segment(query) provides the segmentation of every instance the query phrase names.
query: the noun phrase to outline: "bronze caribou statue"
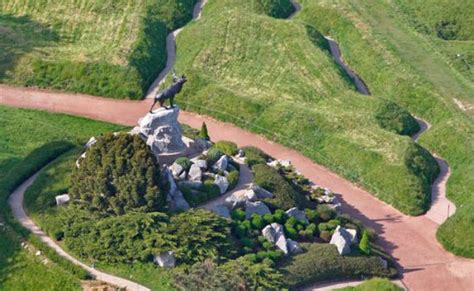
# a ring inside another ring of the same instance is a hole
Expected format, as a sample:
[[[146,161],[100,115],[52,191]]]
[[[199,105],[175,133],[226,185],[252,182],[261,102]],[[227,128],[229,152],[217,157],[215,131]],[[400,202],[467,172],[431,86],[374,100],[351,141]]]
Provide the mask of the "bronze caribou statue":
[[[160,105],[160,107],[164,107],[168,109],[171,108],[174,108],[174,96],[177,94],[181,91],[184,84],[187,80],[186,76],[184,75],[178,78],[174,73],[173,76],[173,84],[164,90],[156,94],[154,98],[154,102],[151,107],[150,109],[150,113],[152,113],[152,109],[158,101]],[[166,100],[169,99],[170,101],[170,107],[168,108],[164,105],[165,100]]]

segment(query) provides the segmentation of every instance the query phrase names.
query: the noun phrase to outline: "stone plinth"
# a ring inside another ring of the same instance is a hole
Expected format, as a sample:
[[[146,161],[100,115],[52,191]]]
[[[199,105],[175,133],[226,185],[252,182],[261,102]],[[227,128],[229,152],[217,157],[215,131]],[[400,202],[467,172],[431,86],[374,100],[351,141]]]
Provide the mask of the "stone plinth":
[[[187,154],[187,148],[183,140],[181,128],[178,122],[179,111],[179,107],[176,107],[168,109],[162,108],[156,110],[151,113],[148,113],[138,121],[139,125],[132,130],[131,134],[140,134],[144,139],[153,152],[158,158],[161,163],[168,163],[179,157]]]

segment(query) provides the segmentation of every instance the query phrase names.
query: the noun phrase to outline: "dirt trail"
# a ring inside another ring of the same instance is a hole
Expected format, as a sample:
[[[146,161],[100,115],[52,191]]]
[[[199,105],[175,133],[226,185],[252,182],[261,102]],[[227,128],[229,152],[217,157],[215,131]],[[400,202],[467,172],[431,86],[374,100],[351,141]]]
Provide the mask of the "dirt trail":
[[[168,34],[166,41],[167,59],[165,67],[154,81],[148,90],[145,98],[154,98],[159,89],[160,85],[165,81],[166,77],[173,68],[176,62],[176,39],[177,35],[181,32],[184,27],[182,27],[175,30]],[[198,20],[201,18],[202,10],[204,6],[207,2],[207,0],[199,0],[195,5],[193,11],[193,16],[192,21]]]
[[[432,153],[437,162],[440,169],[440,173],[432,185],[431,194],[431,207],[425,215],[427,217],[439,225],[443,223],[451,216],[456,212],[456,205],[446,198],[446,185],[449,178],[451,174],[450,168],[447,162],[436,155],[437,154]],[[411,137],[417,143],[419,138],[423,133],[431,128],[431,124],[419,118],[415,118],[421,129]]]
[[[37,173],[20,185],[10,196],[8,200],[10,206],[14,217],[26,228],[36,235],[46,244],[57,252],[61,256],[88,271],[95,279],[120,287],[125,287],[129,290],[146,291],[150,291],[150,289],[137,283],[100,271],[81,262],[67,253],[52,239],[39,228],[27,215],[23,207],[24,193],[31,185],[37,177],[38,173]]]
[[[339,198],[342,202],[342,210],[375,230],[379,235],[381,244],[396,260],[403,278],[403,283],[412,290],[474,290],[474,261],[454,256],[442,248],[435,238],[438,225],[426,216],[413,217],[407,216],[381,201],[371,194],[309,159],[298,152],[268,140],[263,137],[240,128],[232,124],[218,121],[207,116],[181,111],[179,121],[198,128],[206,121],[211,138],[215,141],[222,140],[234,141],[238,146],[257,146],[277,159],[288,159],[306,177],[317,184],[331,189],[337,193],[341,193]],[[77,94],[64,93],[26,88],[18,88],[0,85],[0,104],[27,108],[42,109],[54,112],[61,112],[130,126],[135,125],[138,119],[148,111],[151,100],[138,101],[116,100]]]

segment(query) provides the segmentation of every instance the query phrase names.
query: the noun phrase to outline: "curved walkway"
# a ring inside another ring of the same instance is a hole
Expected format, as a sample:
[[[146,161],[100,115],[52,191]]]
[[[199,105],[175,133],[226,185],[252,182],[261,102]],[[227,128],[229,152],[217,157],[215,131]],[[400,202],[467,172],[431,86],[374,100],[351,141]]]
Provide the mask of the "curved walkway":
[[[454,256],[443,249],[436,239],[436,232],[438,225],[426,216],[412,217],[403,214],[352,183],[314,162],[296,151],[270,141],[263,137],[249,132],[228,123],[217,121],[209,117],[182,111],[179,120],[196,128],[200,128],[202,122],[206,122],[208,129],[213,140],[230,140],[241,146],[253,145],[260,148],[278,159],[289,159],[302,174],[317,184],[331,189],[340,195],[343,211],[360,220],[379,234],[381,244],[397,261],[403,282],[410,290],[474,290],[474,261]],[[28,88],[18,88],[0,85],[0,104],[27,108],[42,109],[55,112],[61,112],[131,126],[135,125],[138,119],[148,111],[151,100],[138,101],[116,100],[85,95],[55,92]]]
[[[234,193],[239,196],[244,194],[252,182],[253,181],[253,177],[252,173],[247,165],[239,161],[238,162],[240,165],[240,172],[238,184],[232,190],[217,198],[207,202],[204,204],[199,206],[199,208],[203,208],[211,211],[214,207],[218,206],[223,205],[226,198],[234,194]]]
[[[130,290],[145,291],[150,291],[150,289],[139,284],[98,270],[87,265],[81,262],[67,253],[52,239],[39,228],[27,215],[23,207],[24,194],[28,187],[30,187],[37,177],[38,173],[37,173],[20,185],[10,196],[8,200],[10,206],[14,217],[26,228],[36,235],[46,244],[51,248],[55,250],[58,254],[89,272],[94,278],[112,285]]]
[[[440,169],[440,173],[432,185],[431,194],[431,206],[425,216],[433,221],[439,225],[443,223],[451,216],[455,213],[456,209],[455,204],[448,200],[446,196],[446,185],[449,178],[451,174],[450,168],[446,161],[442,159],[436,155],[432,153],[432,154],[437,162]],[[427,122],[419,118],[415,118],[421,129],[411,137],[416,143],[419,138],[423,133],[431,128],[431,125]]]
[[[159,89],[160,85],[165,81],[166,77],[173,68],[176,61],[176,38],[178,34],[182,31],[183,27],[181,27],[168,34],[166,41],[167,58],[165,67],[154,81],[150,87],[147,92],[146,98],[154,98]],[[199,0],[195,5],[193,11],[193,16],[192,20],[197,20],[201,19],[202,9],[208,0]]]

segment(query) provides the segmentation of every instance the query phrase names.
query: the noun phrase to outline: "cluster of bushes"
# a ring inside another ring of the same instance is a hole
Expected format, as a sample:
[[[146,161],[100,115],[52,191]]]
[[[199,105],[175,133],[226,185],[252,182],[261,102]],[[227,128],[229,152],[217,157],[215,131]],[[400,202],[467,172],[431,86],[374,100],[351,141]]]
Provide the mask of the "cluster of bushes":
[[[360,279],[361,276],[368,277],[378,276],[379,277],[394,277],[396,274],[396,269],[390,267],[385,269],[382,263],[378,257],[361,255],[340,256],[336,249],[333,245],[315,243],[309,244],[303,243],[302,246],[305,252],[282,260],[279,264],[279,269],[283,276],[283,283],[291,288],[296,288],[316,282],[335,279],[339,280],[344,279]]]
[[[71,179],[72,185],[69,193],[73,202],[83,208],[105,214],[120,215],[130,211],[141,211],[148,212],[162,210],[166,204],[166,189],[157,160],[145,142],[137,135],[120,134],[116,135],[108,134],[97,139],[97,143],[87,150],[85,158],[80,161],[80,167],[74,171]]]
[[[211,260],[207,260],[196,264],[187,268],[182,271],[175,273],[174,280],[174,287],[180,290],[257,290],[263,289],[266,290],[279,290],[285,287],[282,283],[282,275],[273,267],[272,262],[265,260],[259,263],[254,262],[246,256],[244,256],[221,265],[219,265]]]
[[[242,254],[260,253],[262,251],[269,251],[273,250],[273,245],[264,238],[261,234],[262,229],[266,226],[272,223],[278,223],[284,226],[285,236],[296,241],[301,241],[312,242],[316,241],[328,243],[334,231],[338,225],[358,230],[362,230],[362,226],[359,222],[352,220],[348,215],[339,215],[332,209],[324,205],[320,205],[315,209],[306,209],[305,211],[308,222],[296,219],[295,217],[289,216],[282,210],[278,208],[273,214],[259,215],[254,213],[250,219],[246,219],[245,211],[241,209],[236,209],[231,212],[232,226],[232,232],[240,241],[242,248]],[[367,246],[364,250],[370,253],[368,242],[368,233],[366,233],[367,238]],[[277,258],[272,254],[268,254],[270,259]],[[260,255],[265,255],[265,252]]]
[[[254,175],[254,183],[260,186],[274,194],[274,198],[265,199],[264,202],[268,204],[270,208],[277,209],[284,209],[286,210],[295,206],[301,209],[313,206],[303,193],[298,192],[285,178],[281,176],[277,170],[265,164],[257,164],[252,167],[252,171]]]
[[[207,179],[209,180],[204,180],[203,184],[197,188],[192,188],[188,186],[184,185],[179,185],[179,189],[183,194],[187,202],[193,207],[197,206],[215,198],[220,196],[220,190],[218,186],[214,184],[213,180]]]
[[[219,261],[234,257],[237,248],[231,239],[229,222],[213,213],[203,210],[192,210],[171,216],[164,213],[154,212],[145,213],[141,212],[134,212],[121,215],[102,218],[98,216],[91,216],[87,211],[71,208],[72,211],[63,211],[61,219],[63,224],[59,238],[63,240],[66,247],[82,258],[111,263],[151,262],[154,256],[166,251],[174,251],[178,263],[192,264],[210,257]]]
[[[219,141],[214,144],[214,148],[229,156],[233,156],[237,154],[238,148],[236,144],[232,142],[228,141]]]

